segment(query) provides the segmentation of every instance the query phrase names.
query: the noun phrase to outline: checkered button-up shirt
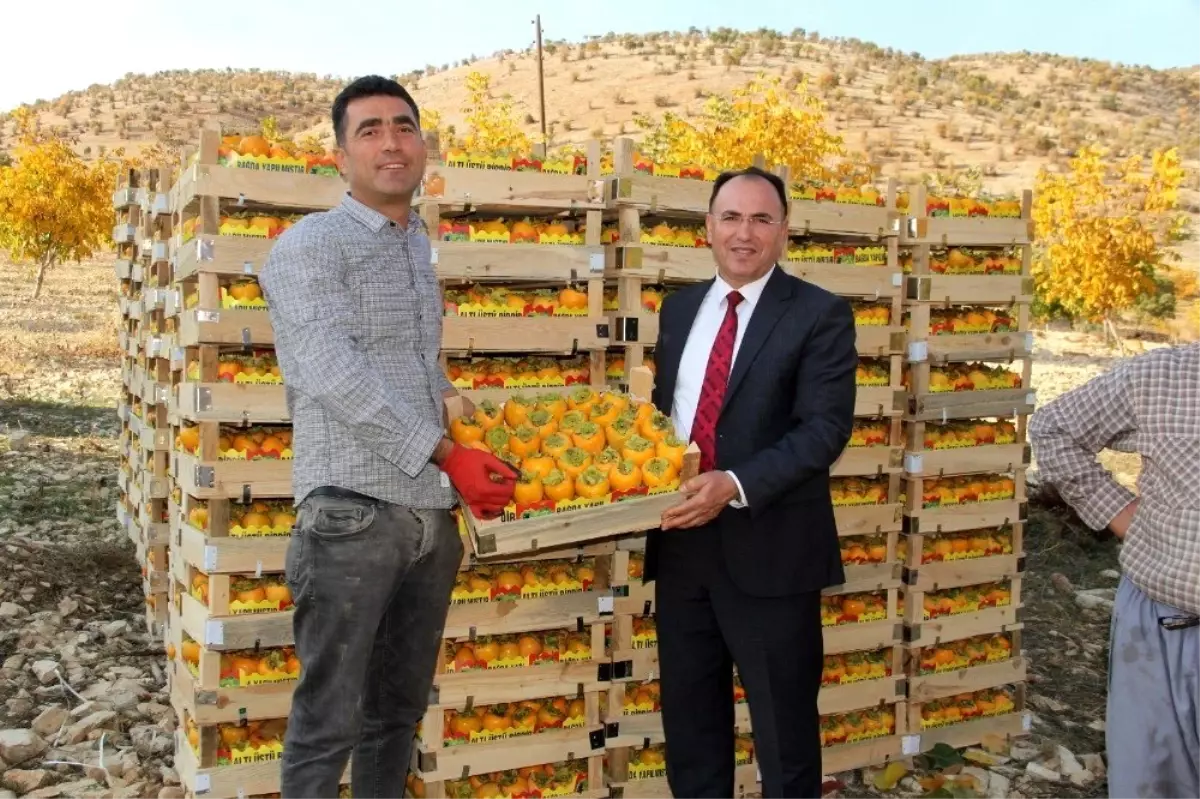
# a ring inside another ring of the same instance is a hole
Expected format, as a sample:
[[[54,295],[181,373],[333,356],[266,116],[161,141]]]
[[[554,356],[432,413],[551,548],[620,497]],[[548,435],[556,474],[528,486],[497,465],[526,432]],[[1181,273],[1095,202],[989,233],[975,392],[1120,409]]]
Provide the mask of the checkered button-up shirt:
[[[1170,348],[1161,348],[1122,362],[1083,386],[1057,398],[1035,413],[1028,428],[1041,474],[1093,529],[1103,529],[1136,496],[1117,482],[1094,457],[1101,449],[1140,453],[1143,465],[1138,482],[1138,509],[1124,539],[1119,561],[1130,580],[1152,599],[1192,614],[1200,614],[1200,343]]]
[[[443,435],[443,393],[452,387],[438,363],[442,331],[442,297],[430,260],[431,246],[424,224],[414,212],[404,227],[347,195],[337,208],[306,216],[278,238],[259,277],[271,316],[278,358],[293,422],[293,489],[297,505],[315,486],[337,486],[413,508],[450,508],[456,500],[452,487],[430,456]]]

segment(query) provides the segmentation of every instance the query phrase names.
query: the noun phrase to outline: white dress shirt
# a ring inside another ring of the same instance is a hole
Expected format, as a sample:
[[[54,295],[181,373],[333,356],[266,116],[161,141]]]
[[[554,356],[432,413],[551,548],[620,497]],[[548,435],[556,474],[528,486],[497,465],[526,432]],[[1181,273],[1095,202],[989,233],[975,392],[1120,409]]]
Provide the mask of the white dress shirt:
[[[685,442],[690,440],[691,428],[699,402],[711,350],[727,311],[727,295],[734,289],[718,275],[699,308],[683,351],[676,379],[671,416],[675,423],[676,435]],[[776,267],[772,266],[764,276],[737,289],[744,299],[736,308],[738,322],[730,375],[752,314],[766,285]],[[732,471],[726,471],[736,484],[740,499],[730,502],[733,507],[746,507],[746,498],[741,483]]]

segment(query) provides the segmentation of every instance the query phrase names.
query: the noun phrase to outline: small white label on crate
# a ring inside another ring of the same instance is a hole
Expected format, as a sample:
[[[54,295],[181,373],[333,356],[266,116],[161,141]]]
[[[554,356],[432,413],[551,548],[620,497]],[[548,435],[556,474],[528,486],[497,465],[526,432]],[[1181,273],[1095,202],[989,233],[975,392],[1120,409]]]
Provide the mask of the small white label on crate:
[[[1022,727],[1025,732],[1030,732],[1032,729],[1032,715],[1029,713],[1024,713],[1022,717]]]
[[[909,342],[908,349],[908,360],[914,362],[922,362],[928,359],[928,343],[924,341]]]
[[[899,288],[903,285],[904,277],[902,272],[893,272],[892,275],[892,283],[893,287]]]
[[[610,595],[598,597],[598,613],[614,613],[614,597]]]
[[[168,197],[165,193],[158,193],[155,195],[153,211],[156,215],[161,214],[166,214],[170,212],[170,205]]]
[[[1028,405],[1034,405],[1036,401],[1036,393],[1030,392],[1026,394],[1025,403]]]
[[[211,545],[204,546],[203,561],[203,570],[206,572],[212,572],[217,569],[218,557],[218,551],[216,547]]]
[[[919,453],[911,453],[905,455],[905,471],[911,474],[919,474],[923,473],[923,455]]]
[[[211,775],[201,773],[195,775],[195,793],[198,794],[208,793],[211,789]]]
[[[152,252],[152,260],[156,262],[165,261],[168,256],[167,246],[166,242],[158,241],[153,243]]]
[[[589,270],[593,273],[603,273],[605,266],[605,257],[604,253],[592,253],[589,257]]]
[[[1034,335],[1031,331],[1024,334],[1024,347],[1026,352],[1032,353],[1034,349]]]
[[[920,735],[907,734],[902,737],[902,754],[905,756],[914,756],[920,754],[921,748],[921,739]]]
[[[431,264],[436,266],[439,262],[439,248],[435,247],[431,249]]]
[[[205,622],[204,637],[204,644],[207,646],[224,646],[223,627],[223,622],[219,620],[209,620]]]

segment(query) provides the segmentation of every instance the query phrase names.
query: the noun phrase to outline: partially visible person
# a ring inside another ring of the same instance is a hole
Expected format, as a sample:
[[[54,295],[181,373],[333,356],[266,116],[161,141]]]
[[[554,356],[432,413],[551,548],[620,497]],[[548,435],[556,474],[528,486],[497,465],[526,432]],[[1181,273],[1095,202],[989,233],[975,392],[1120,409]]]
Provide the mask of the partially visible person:
[[[293,491],[299,509],[286,557],[286,578],[295,600],[294,637],[302,674],[293,696],[281,766],[282,797],[335,797],[348,760],[351,765],[351,791],[356,798],[403,796],[416,726],[426,710],[452,589],[464,549],[450,510],[460,499],[479,515],[499,511],[513,495],[516,473],[489,453],[460,447],[445,436],[443,401],[457,394],[440,367],[442,304],[426,227],[411,205],[427,162],[417,106],[406,90],[394,81],[373,75],[351,83],[334,100],[332,112],[338,168],[350,187],[337,208],[306,216],[277,239],[261,275],[294,428]]]
[[[1106,734],[1110,797],[1200,797],[1200,449],[1200,343],[1154,350],[1122,362],[1106,373],[1048,403],[1033,415],[1029,430],[1039,473],[1093,530],[1109,529],[1123,542],[1119,558],[1122,569],[1111,626]],[[1140,454],[1142,462],[1137,495],[1121,485],[1094,457],[1103,449]]]

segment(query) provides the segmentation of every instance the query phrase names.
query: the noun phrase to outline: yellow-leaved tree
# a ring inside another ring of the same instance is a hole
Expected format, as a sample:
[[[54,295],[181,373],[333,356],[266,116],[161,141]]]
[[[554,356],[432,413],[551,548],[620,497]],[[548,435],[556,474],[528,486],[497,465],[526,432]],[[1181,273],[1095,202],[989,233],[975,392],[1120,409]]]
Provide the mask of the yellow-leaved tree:
[[[464,115],[467,129],[461,143],[462,147],[470,153],[528,155],[532,150],[532,142],[522,129],[520,124],[513,112],[511,100],[506,96],[498,99],[491,96],[490,75],[473,70],[466,78],[468,98],[461,109]]]
[[[33,299],[39,298],[47,270],[58,263],[69,260],[78,261],[91,256],[106,245],[110,238],[113,225],[112,194],[123,154],[120,150],[109,157],[87,162],[72,149],[70,141],[61,135],[36,131],[31,112],[17,111],[17,146],[13,149],[13,165],[0,167],[0,246],[16,263],[29,263],[34,271]]]
[[[1071,159],[1068,173],[1060,175],[1041,170],[1036,181],[1032,213],[1035,226],[1036,248],[1033,267],[1039,309],[1103,323],[1107,332],[1117,336],[1112,314],[1128,309],[1141,298],[1156,292],[1156,268],[1180,256],[1167,248],[1182,235],[1181,216],[1173,213],[1184,174],[1176,149],[1154,152],[1147,172],[1139,155],[1109,164],[1102,149],[1089,145]]]
[[[680,164],[694,163],[716,168],[741,168],[750,165],[756,156],[762,155],[768,166],[787,165],[793,179],[805,178],[823,180],[855,171],[830,162],[831,157],[845,155],[842,137],[825,129],[825,108],[819,98],[810,94],[805,80],[790,88],[777,76],[760,75],[732,93],[732,97],[710,97],[700,118],[693,122],[667,112],[660,121],[639,114],[635,119],[647,132],[640,146],[641,152],[657,161]]]

